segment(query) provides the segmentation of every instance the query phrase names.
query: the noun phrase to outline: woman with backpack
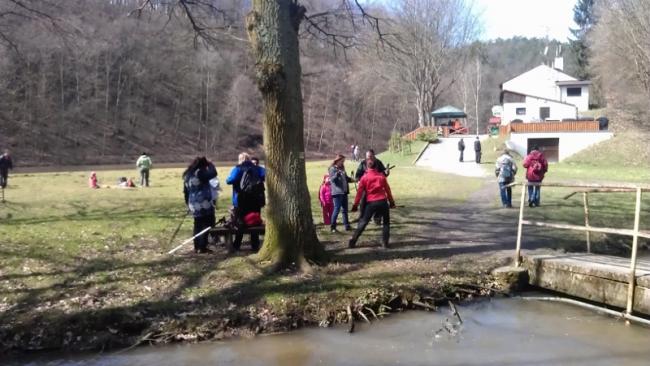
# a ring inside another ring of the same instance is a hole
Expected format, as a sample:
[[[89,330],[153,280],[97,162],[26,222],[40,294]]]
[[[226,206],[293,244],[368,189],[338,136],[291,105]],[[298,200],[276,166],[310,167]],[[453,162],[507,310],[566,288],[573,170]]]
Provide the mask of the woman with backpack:
[[[195,235],[206,229],[215,225],[215,208],[212,199],[212,193],[210,184],[210,180],[217,176],[217,171],[213,164],[204,157],[196,157],[188,167],[183,174],[184,190],[184,194],[185,202],[194,218],[194,226],[193,233]],[[212,252],[207,248],[208,242],[208,236],[207,233],[194,239],[194,249],[196,253],[207,253]]]
[[[497,159],[495,173],[499,185],[501,201],[504,208],[512,208],[512,188],[507,185],[513,182],[517,171],[517,167],[513,159],[510,155],[509,151],[505,149],[502,155]]]
[[[529,207],[538,206],[540,205],[541,193],[541,184],[548,169],[548,163],[544,155],[537,146],[534,146],[531,151],[526,157],[522,165],[526,169],[526,178],[529,183],[533,183],[533,185],[528,184],[528,201]]]

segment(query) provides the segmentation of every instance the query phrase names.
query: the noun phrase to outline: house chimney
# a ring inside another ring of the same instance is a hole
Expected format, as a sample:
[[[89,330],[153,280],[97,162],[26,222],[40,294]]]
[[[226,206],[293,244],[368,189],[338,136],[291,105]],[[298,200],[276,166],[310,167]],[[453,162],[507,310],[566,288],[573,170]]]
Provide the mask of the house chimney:
[[[558,70],[563,71],[563,57],[556,57],[553,63],[553,68],[557,69]]]

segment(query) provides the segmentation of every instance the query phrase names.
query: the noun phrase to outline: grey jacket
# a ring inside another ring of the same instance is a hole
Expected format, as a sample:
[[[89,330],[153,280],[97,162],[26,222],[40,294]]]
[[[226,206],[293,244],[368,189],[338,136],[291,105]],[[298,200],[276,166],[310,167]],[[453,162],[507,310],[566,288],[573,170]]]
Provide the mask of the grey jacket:
[[[495,172],[497,176],[499,184],[504,182],[509,183],[514,181],[514,178],[517,172],[517,166],[514,160],[510,155],[506,154],[502,154],[497,160],[495,166]],[[512,176],[508,177],[504,176],[504,172],[503,165],[510,165],[511,175]]]
[[[346,172],[340,170],[334,166],[330,166],[328,171],[331,184],[331,195],[333,196],[338,195],[349,194],[349,182]]]

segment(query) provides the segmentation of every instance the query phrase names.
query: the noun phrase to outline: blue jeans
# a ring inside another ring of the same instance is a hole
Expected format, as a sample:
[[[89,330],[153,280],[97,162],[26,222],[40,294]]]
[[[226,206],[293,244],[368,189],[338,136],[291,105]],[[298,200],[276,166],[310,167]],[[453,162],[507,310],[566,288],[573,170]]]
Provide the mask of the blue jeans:
[[[342,218],[343,224],[346,229],[349,229],[350,227],[348,219],[348,194],[343,194],[341,195],[333,195],[332,197],[334,205],[334,209],[332,214],[331,223],[331,228],[336,230],[336,226],[337,218],[340,211],[342,214]]]
[[[528,200],[529,204],[531,203],[536,206],[540,206],[541,190],[541,186],[533,186],[529,185],[528,188]],[[532,183],[542,183],[540,182],[529,182]]]
[[[507,187],[505,186],[511,183],[509,182],[499,182],[500,195],[501,199],[502,205],[508,207],[512,207],[512,189],[511,187]]]

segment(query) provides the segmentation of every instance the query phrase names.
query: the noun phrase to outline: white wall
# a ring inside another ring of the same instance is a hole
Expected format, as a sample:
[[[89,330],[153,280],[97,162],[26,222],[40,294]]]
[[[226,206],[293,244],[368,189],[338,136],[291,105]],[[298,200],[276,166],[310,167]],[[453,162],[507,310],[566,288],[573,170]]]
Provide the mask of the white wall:
[[[581,86],[582,91],[580,97],[571,97],[567,95],[567,88],[573,86],[560,86],[561,94],[561,98],[560,100],[565,102],[571,104],[575,105],[578,109],[578,111],[585,111],[589,110],[589,86]]]
[[[613,133],[609,132],[561,132],[557,133],[511,133],[510,138],[506,143],[509,148],[515,151],[523,157],[527,154],[528,139],[553,138],[559,138],[559,160],[561,161],[582,150],[592,145],[612,138]]]
[[[550,107],[550,115],[548,119],[554,120],[571,119],[577,118],[577,111],[575,106],[537,98],[526,96],[525,103],[504,103],[503,107],[502,124],[506,124],[515,119],[520,119],[525,122],[540,121],[540,107]],[[516,109],[526,107],[526,115],[516,115]]]

